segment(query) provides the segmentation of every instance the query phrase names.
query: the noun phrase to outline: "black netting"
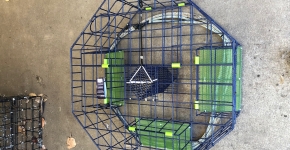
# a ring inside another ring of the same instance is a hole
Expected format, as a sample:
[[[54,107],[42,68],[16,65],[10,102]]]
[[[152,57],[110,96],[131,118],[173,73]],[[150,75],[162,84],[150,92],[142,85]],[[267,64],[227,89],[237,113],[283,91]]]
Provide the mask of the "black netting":
[[[151,66],[144,66],[145,70],[144,69],[140,69],[136,68],[136,70],[130,75],[133,77],[130,84],[128,81],[128,87],[129,85],[131,91],[134,93],[137,98],[137,99],[141,100],[147,97],[153,96],[153,95],[164,92],[177,78],[177,74],[172,74],[167,67]],[[133,82],[135,81],[146,81],[146,83],[139,82],[139,83]],[[150,82],[150,78],[151,78],[153,82],[151,84]]]

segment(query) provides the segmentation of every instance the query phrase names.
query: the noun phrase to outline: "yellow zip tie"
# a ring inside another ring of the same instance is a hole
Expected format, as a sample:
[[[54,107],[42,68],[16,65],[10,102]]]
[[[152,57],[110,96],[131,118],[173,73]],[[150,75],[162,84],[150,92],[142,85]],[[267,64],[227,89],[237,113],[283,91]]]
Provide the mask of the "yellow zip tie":
[[[133,133],[136,129],[136,127],[130,126],[129,127],[129,131],[133,131]]]
[[[108,104],[108,99],[106,99],[108,98],[104,99],[104,104]]]
[[[171,67],[174,68],[180,68],[181,67],[180,63],[172,63]]]
[[[148,11],[152,10],[152,8],[150,7],[146,7],[145,10]]]
[[[184,1],[183,3],[179,3],[178,6],[181,7],[185,6],[185,5]]]
[[[195,59],[195,63],[197,66],[200,62],[199,56],[196,56]]]
[[[109,64],[108,63],[108,59],[104,59],[104,63],[102,64],[102,68],[108,68]]]
[[[172,132],[171,132],[165,132],[165,136],[171,136],[172,138],[173,134]]]
[[[197,111],[199,108],[199,101],[195,101],[194,107]]]
[[[102,68],[110,68],[108,66],[110,65],[106,64],[102,64]]]

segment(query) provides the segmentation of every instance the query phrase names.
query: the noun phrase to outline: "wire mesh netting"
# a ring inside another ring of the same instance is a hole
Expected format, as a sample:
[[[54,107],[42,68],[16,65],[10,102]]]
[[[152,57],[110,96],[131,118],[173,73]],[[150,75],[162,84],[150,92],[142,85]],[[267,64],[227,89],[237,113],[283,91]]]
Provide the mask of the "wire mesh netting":
[[[7,150],[40,150],[43,144],[42,135],[43,134],[42,121],[43,104],[41,101],[41,97],[28,97],[24,96],[6,97],[0,97],[0,149]]]
[[[72,94],[72,108],[73,114],[95,144],[98,149],[190,149],[208,149],[233,129],[238,115],[241,109],[241,61],[241,45],[233,38],[211,18],[190,0],[104,0],[83,31],[71,48]]]

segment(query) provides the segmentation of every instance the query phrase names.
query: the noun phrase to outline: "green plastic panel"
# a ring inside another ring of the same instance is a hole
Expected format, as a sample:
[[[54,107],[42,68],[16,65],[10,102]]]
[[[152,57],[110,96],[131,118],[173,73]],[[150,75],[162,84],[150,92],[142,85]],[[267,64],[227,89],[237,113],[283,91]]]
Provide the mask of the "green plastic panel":
[[[106,69],[106,80],[107,94],[108,104],[110,101],[115,105],[122,106],[124,103],[124,52],[122,51],[118,51],[120,52],[115,52],[106,54],[105,57],[110,65],[110,67]]]
[[[199,81],[198,79],[199,85],[199,97],[198,101],[199,105],[199,110],[205,112],[221,112],[232,111],[233,106],[232,79],[232,75],[233,77],[232,71],[233,67],[232,66],[233,60],[232,53],[232,49],[229,48],[225,49],[203,49],[199,50],[199,54],[200,60],[199,65]],[[241,62],[242,58],[241,57],[241,47],[238,47],[237,50],[236,83],[236,106],[235,110],[237,111],[241,109],[241,68],[242,70]]]
[[[236,92],[237,90],[236,97],[236,107],[237,105],[236,109],[239,110],[241,110],[242,100],[242,48],[243,47],[239,46],[237,48],[237,66],[236,73],[237,71],[236,78]]]
[[[190,150],[191,148],[190,132],[190,128],[189,124],[185,123],[184,124],[180,123],[175,123],[173,124],[169,122],[160,120],[156,120],[136,119],[136,130],[141,141],[142,145],[147,146],[154,148],[166,149],[175,150],[183,149],[186,150]]]

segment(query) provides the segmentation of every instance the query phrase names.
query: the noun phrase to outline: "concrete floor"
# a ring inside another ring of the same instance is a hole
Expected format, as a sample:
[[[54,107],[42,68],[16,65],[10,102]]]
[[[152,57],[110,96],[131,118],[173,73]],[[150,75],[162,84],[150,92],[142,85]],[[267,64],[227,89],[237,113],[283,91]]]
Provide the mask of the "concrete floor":
[[[72,133],[76,140],[78,150],[86,150],[95,149],[94,145],[71,114],[70,95],[70,66],[69,49],[100,3],[94,0],[77,1],[61,0],[40,1],[36,0],[12,0],[8,1],[0,0],[0,43],[1,47],[0,64],[0,94],[13,95],[28,92],[44,93],[48,95],[49,99],[46,106],[45,116],[47,121],[47,125],[44,132],[44,141],[47,148],[54,150],[66,150],[66,138]],[[262,0],[251,1],[225,0],[227,1],[209,0],[205,2],[200,1],[196,3],[222,26],[243,45],[243,108],[235,129],[215,146],[214,150],[237,149],[290,149],[290,131],[287,127],[290,123],[290,106],[289,102],[290,96],[290,25],[290,0],[270,0],[266,2]]]

